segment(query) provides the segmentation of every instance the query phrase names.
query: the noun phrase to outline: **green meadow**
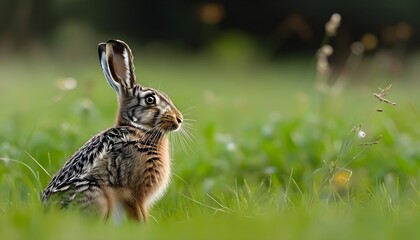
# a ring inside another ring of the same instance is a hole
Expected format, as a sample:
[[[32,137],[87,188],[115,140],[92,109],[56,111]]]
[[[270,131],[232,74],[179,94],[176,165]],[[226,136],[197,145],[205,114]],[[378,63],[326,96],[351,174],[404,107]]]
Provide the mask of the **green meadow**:
[[[87,59],[81,59],[74,55],[68,58],[50,56],[42,58],[20,57],[0,60],[1,85],[0,138],[0,239],[16,239],[211,239],[416,239],[420,234],[420,111],[418,58],[414,55],[403,62],[400,71],[393,71],[385,56],[367,57],[351,68],[337,71],[331,79],[325,79],[316,72],[316,58],[294,57],[269,62],[262,57],[251,58],[226,56],[219,58],[203,54],[156,53],[134,48],[137,81],[141,84],[160,89],[168,94],[187,119],[189,135],[172,134],[173,175],[167,194],[150,210],[151,216],[148,223],[139,225],[124,219],[117,223],[112,219],[106,223],[80,214],[76,211],[45,211],[39,199],[41,191],[69,157],[93,135],[113,125],[117,106],[115,92],[106,84],[93,48]],[[389,84],[393,84],[382,96],[388,103],[373,95],[382,93]],[[319,83],[325,83],[325,88],[319,89]]]

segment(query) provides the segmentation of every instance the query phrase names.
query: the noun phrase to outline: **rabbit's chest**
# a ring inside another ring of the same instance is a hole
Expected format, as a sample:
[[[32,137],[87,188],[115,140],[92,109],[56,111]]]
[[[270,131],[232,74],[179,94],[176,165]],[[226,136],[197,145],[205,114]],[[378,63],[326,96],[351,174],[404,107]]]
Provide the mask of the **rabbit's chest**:
[[[170,179],[170,169],[171,165],[169,141],[164,137],[157,143],[155,147],[149,146],[138,146],[135,163],[132,168],[133,170],[130,184],[133,190],[138,193],[139,196],[145,200],[147,205],[151,204],[162,196],[168,186]]]

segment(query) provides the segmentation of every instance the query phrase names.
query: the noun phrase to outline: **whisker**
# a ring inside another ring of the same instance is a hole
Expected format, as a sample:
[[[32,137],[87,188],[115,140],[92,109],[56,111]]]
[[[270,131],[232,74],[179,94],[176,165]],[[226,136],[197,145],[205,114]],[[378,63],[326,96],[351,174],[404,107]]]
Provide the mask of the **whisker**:
[[[190,119],[192,120],[185,120],[184,118],[184,123],[183,121],[182,125],[190,126],[194,126],[194,123],[196,123],[196,120]]]
[[[187,138],[189,138],[187,139],[191,141],[195,140],[195,136],[188,131],[189,130],[185,128],[181,128],[181,133]]]
[[[186,122],[197,122],[197,120],[196,119],[184,118],[183,121]]]
[[[196,109],[196,106],[191,106],[187,108],[182,110],[184,116],[188,116],[191,112],[191,110]]]
[[[183,125],[183,128],[186,129],[196,131],[195,127],[191,124],[186,123],[186,124]]]
[[[158,139],[159,139],[161,134],[159,130],[159,126],[155,126],[147,131],[145,133],[142,137],[142,138],[140,139],[149,144],[154,145],[156,144]]]
[[[185,136],[185,139],[191,142],[193,142],[195,140],[193,135],[188,134],[185,130],[181,130],[183,131],[181,132],[183,136],[184,138]]]
[[[188,153],[188,148],[192,153],[193,151],[193,150],[189,144],[189,142],[187,141],[193,142],[193,136],[188,133],[185,129],[181,128],[180,130],[181,136],[178,137],[180,137],[180,141],[181,141],[184,146],[185,144],[185,150],[186,148],[185,152]]]
[[[182,139],[180,135],[174,135],[177,137],[175,137],[179,142],[181,146],[181,147],[186,154],[188,154],[188,150],[185,145],[184,141],[182,141]]]

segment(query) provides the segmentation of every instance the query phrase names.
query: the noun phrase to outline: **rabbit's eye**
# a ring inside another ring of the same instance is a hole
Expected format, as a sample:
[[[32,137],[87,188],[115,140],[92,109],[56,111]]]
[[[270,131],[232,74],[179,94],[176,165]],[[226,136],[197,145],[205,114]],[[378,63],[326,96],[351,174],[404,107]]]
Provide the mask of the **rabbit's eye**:
[[[150,95],[151,96],[147,96],[145,99],[146,104],[150,105],[151,104],[155,104],[156,100],[155,97]]]

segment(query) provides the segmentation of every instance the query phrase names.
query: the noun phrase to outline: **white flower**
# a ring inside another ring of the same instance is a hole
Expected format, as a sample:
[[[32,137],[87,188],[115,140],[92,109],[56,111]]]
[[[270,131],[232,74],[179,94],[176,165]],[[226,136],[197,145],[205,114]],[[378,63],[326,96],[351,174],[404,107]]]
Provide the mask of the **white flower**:
[[[229,151],[233,151],[237,148],[236,147],[235,143],[231,142],[228,142],[226,145],[226,149]]]
[[[365,138],[366,134],[364,131],[360,130],[358,132],[358,136],[361,138]]]
[[[72,90],[76,88],[77,86],[77,81],[73,78],[69,77],[67,78],[61,79],[57,84],[60,90],[64,90],[62,91],[68,90]]]

